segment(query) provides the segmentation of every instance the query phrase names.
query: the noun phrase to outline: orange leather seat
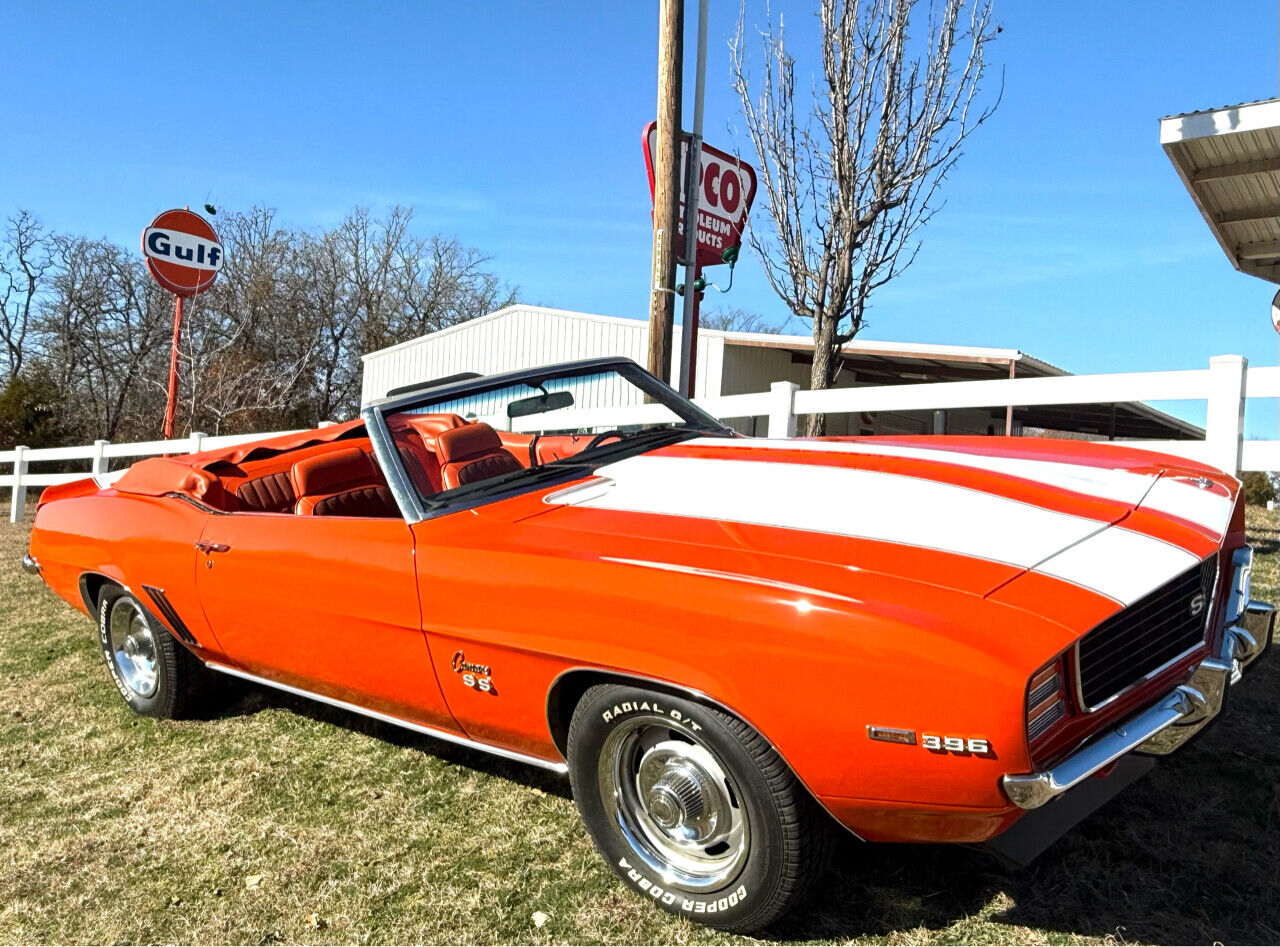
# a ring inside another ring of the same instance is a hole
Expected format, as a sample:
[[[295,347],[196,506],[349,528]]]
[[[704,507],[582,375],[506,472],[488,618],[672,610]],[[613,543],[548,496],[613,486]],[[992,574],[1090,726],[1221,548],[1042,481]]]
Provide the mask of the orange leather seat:
[[[289,474],[282,472],[277,472],[246,480],[239,485],[234,494],[237,499],[237,509],[244,511],[282,513],[291,512],[296,505],[296,497]]]
[[[440,462],[435,451],[436,439],[441,432],[465,426],[467,422],[457,414],[427,414],[423,415],[399,415],[389,419],[389,427],[407,472],[414,485],[423,496],[429,496],[443,489]]]
[[[496,430],[481,421],[466,426],[445,431],[436,437],[436,452],[440,462],[444,489],[449,489],[524,469],[523,465],[504,448]]]
[[[572,456],[581,452],[592,439],[592,435],[571,435],[542,435],[536,438],[533,447],[537,464],[543,465]]]
[[[323,454],[300,461],[291,468],[290,477],[297,499],[295,511],[298,515],[337,516],[391,517],[400,515],[393,496],[368,455],[358,447]]]

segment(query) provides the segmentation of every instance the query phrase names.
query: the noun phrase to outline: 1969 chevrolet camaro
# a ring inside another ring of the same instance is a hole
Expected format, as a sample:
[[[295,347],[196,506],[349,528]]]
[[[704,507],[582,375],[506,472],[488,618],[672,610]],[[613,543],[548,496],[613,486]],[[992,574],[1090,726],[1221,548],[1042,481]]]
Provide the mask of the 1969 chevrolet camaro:
[[[392,394],[349,423],[187,456],[142,460],[121,475],[48,488],[38,507],[25,566],[96,622],[106,665],[123,699],[142,715],[182,716],[208,699],[219,673],[290,691],[497,755],[565,773],[596,846],[627,885],[665,910],[730,930],[756,930],[783,914],[820,869],[834,822],[867,841],[982,843],[1023,862],[1213,720],[1242,673],[1271,643],[1275,608],[1249,600],[1250,561],[1239,482],[1188,460],[1112,445],[1018,438],[896,437],[771,440],[742,438],[629,361],[607,358],[491,377],[457,376]]]

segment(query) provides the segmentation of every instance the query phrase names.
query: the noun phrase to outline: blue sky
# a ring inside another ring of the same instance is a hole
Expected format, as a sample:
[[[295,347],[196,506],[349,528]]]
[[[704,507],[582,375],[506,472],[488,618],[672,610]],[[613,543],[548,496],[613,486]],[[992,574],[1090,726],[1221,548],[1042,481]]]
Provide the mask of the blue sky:
[[[286,222],[319,228],[358,205],[414,204],[420,229],[453,234],[493,256],[492,266],[531,302],[616,315],[645,315],[651,224],[639,132],[655,110],[656,1],[601,3],[134,4],[6,2],[0,48],[4,119],[0,142],[0,214],[29,207],[52,227],[132,243],[154,212],[173,205],[274,206]],[[1002,33],[990,52],[1006,79],[1001,109],[976,136],[946,188],[947,206],[929,227],[916,265],[878,297],[864,338],[1015,347],[1079,373],[1199,367],[1214,353],[1242,352],[1255,364],[1276,364],[1278,342],[1267,318],[1274,286],[1234,272],[1207,230],[1157,141],[1160,116],[1276,95],[1278,12],[1274,0],[1122,3],[995,0]],[[711,0],[706,136],[710,142],[733,148],[736,103],[729,81],[727,47],[738,3]],[[787,315],[748,253],[724,302],[784,320]],[[772,1],[799,40],[812,29],[811,2]],[[1250,432],[1275,431],[1276,410],[1253,405]],[[763,17],[763,2],[751,1],[748,17]]]

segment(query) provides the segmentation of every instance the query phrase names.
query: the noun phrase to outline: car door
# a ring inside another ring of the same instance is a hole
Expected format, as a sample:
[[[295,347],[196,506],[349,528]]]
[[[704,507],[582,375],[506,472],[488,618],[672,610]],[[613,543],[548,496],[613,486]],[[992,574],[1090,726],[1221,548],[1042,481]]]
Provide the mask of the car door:
[[[457,730],[441,695],[422,628],[415,571],[414,538],[402,519],[241,512],[210,516],[196,547],[196,587],[207,619],[228,657],[254,675],[420,723]]]

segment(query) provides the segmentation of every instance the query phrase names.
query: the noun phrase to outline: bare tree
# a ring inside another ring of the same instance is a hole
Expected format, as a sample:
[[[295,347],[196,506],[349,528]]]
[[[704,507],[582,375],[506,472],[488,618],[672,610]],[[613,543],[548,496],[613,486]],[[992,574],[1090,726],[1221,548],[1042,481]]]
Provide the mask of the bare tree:
[[[795,61],[785,39],[781,17],[761,31],[764,65],[757,89],[749,73],[744,39],[746,0],[730,47],[734,84],[740,99],[746,128],[756,152],[770,225],[748,231],[773,289],[796,315],[811,321],[815,346],[810,380],[812,389],[830,388],[841,368],[840,349],[863,328],[871,294],[911,265],[920,247],[919,230],[941,208],[936,195],[970,134],[992,115],[1000,99],[985,108],[976,103],[986,68],[986,46],[1001,29],[993,25],[991,0],[820,0],[821,68],[808,108],[797,102]],[[910,32],[918,6],[926,11],[926,28],[917,40]],[[825,433],[825,416],[812,415],[809,434]]]
[[[23,368],[27,337],[32,325],[33,308],[49,265],[48,237],[38,219],[28,211],[22,210],[9,217],[0,251],[0,333],[4,346],[6,378],[12,380]]]
[[[173,315],[169,296],[151,279],[135,253],[105,241],[93,241],[80,237],[56,236],[51,243],[55,274],[50,285],[50,298],[41,309],[38,328],[42,339],[42,354],[67,399],[61,407],[65,429],[86,436],[116,439],[118,433],[153,428],[163,406],[163,398],[147,397],[147,380],[161,373]]]
[[[321,419],[355,412],[358,406],[361,372],[360,355],[477,316],[514,301],[516,292],[484,268],[490,258],[452,238],[434,235],[422,240],[411,233],[412,208],[393,207],[380,219],[359,208],[333,229],[309,241],[302,251],[307,303],[315,330],[314,385]]]
[[[299,236],[279,225],[272,209],[256,207],[244,214],[228,214],[218,224],[228,264],[212,290],[189,301],[180,357],[184,396],[190,429],[223,434],[229,424],[238,430],[252,430],[263,424],[270,426],[295,425],[309,419],[292,410],[297,402],[307,400],[302,379],[312,356],[312,336],[301,303],[304,290],[297,273]],[[163,390],[168,380],[156,377],[152,382]]]
[[[737,307],[722,306],[702,312],[699,316],[699,327],[705,329],[775,334],[780,333],[785,326],[771,324],[762,315]]]
[[[179,363],[179,403],[188,429],[222,433],[309,426],[321,420],[351,417],[359,408],[362,354],[485,313],[514,299],[514,292],[488,269],[488,257],[447,235],[415,236],[410,208],[393,208],[381,217],[359,208],[333,228],[316,232],[284,226],[270,208],[256,207],[243,214],[223,213],[217,222],[227,261],[214,287],[186,303]],[[17,378],[0,410],[0,431],[8,437],[129,440],[156,436],[166,400],[173,301],[149,276],[137,249],[71,235],[46,233],[33,215],[22,211],[10,219],[0,241],[0,388]]]

